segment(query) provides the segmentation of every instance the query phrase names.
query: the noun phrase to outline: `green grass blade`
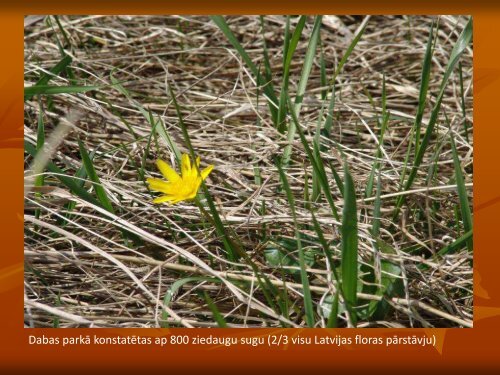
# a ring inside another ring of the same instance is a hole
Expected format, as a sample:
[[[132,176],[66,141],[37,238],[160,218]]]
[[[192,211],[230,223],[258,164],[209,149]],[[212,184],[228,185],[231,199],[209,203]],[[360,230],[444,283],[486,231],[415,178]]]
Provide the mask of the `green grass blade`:
[[[471,141],[469,141],[469,137],[468,122],[466,116],[466,111],[465,96],[463,78],[462,69],[463,71],[461,62],[459,62],[459,73],[460,87],[461,105],[463,121],[463,124],[465,137],[468,143]]]
[[[288,46],[286,50],[286,54],[284,63],[283,68],[286,75],[290,74],[289,73],[292,60],[294,54],[299,41],[302,34],[303,29],[305,25],[307,17],[305,16],[301,16],[298,21],[291,38]]]
[[[404,187],[404,191],[410,190],[417,174],[418,169],[423,160],[424,155],[434,130],[440,110],[443,97],[448,80],[462,54],[466,49],[472,38],[472,18],[470,18],[466,26],[460,35],[451,53],[447,67],[441,83],[438,95],[430,117],[428,125],[420,146],[418,148],[413,166],[409,174]],[[394,216],[396,218],[402,205],[405,200],[405,195],[400,195],[396,201]]]
[[[279,103],[277,123],[277,129],[283,133],[285,129],[285,122],[287,111],[287,104],[289,80],[289,75],[291,62],[302,33],[306,20],[306,16],[301,16],[299,20],[291,38],[288,44],[286,44],[284,49],[286,53],[284,57],[283,68],[283,75]],[[287,19],[289,23],[289,16]]]
[[[382,155],[382,151],[381,148],[384,141],[384,137],[387,126],[388,121],[390,114],[386,113],[382,121],[381,130],[378,141],[377,151],[376,153],[374,162],[372,166],[365,191],[365,197],[367,198],[371,196],[373,191],[373,184],[376,171],[380,168],[380,162],[379,160]]]
[[[45,141],[45,129],[44,125],[43,116],[42,106],[40,104],[40,111],[38,117],[37,138],[36,152],[38,152],[44,147]],[[38,176],[35,179],[34,185],[37,186],[43,186],[44,184],[44,175],[42,174]]]
[[[373,211],[373,217],[371,233],[374,239],[378,238],[380,234],[380,229],[381,221],[380,223],[381,207],[381,201],[380,197],[381,193],[381,171],[379,170],[376,188],[376,192]],[[374,246],[377,248],[377,245]]]
[[[44,147],[45,141],[45,130],[43,116],[43,108],[40,102],[39,109],[37,129],[36,152],[39,152]],[[35,177],[34,186],[39,187],[44,185],[45,177],[43,173]],[[35,211],[35,217],[38,219],[40,216],[41,211],[38,207]],[[40,197],[43,195],[40,193],[36,193],[36,196]]]
[[[380,280],[378,280],[379,287],[376,289],[375,296],[386,297],[390,300],[393,297],[400,297],[404,295],[404,285],[401,277],[402,271],[401,266],[391,258],[382,258],[380,261]],[[392,308],[392,307],[384,297],[382,300],[378,301],[374,300],[370,301],[367,307],[366,312],[367,317],[377,320],[383,320]],[[380,239],[376,239],[376,246],[382,253],[393,256],[397,255],[396,250]]]
[[[325,87],[325,89],[321,91],[321,99],[326,102],[328,92],[327,85],[328,85],[326,69],[326,65],[325,58],[323,50],[323,44],[321,40],[321,33],[319,37],[320,57],[320,83],[322,87]]]
[[[344,169],[344,202],[341,232],[342,264],[341,262],[342,276],[342,287],[345,297],[345,304],[355,308],[357,305],[358,262],[358,242],[357,219],[356,194],[353,180],[348,168],[347,162],[345,162]],[[353,313],[352,320],[355,327],[357,320],[357,316]]]
[[[414,124],[415,132],[415,153],[417,153],[420,146],[420,133],[421,125],[427,99],[427,94],[429,83],[432,60],[433,52],[432,44],[433,40],[433,34],[434,24],[432,24],[430,28],[428,40],[422,68],[421,77],[418,106]]]
[[[321,160],[317,160],[314,156],[305,137],[297,118],[295,112],[292,110],[290,113],[294,124],[296,129],[308,157],[318,178],[322,188],[324,194],[330,206],[333,216],[336,220],[340,220],[338,213],[331,194],[331,190],[328,183],[328,179]],[[289,101],[290,104],[290,98]]]
[[[319,39],[322,16],[316,16],[311,36],[308,45],[301,74],[298,85],[295,99],[293,107],[293,111],[298,119],[299,116],[307,84],[312,67]],[[290,122],[287,135],[287,146],[285,146],[282,160],[283,166],[287,166],[290,160],[292,149],[292,143],[295,137],[296,127],[294,122]]]
[[[285,62],[287,57],[289,45],[290,43],[290,17],[288,14],[286,17],[285,27],[285,31],[283,45],[283,62],[282,60],[283,67],[285,66]]]
[[[446,246],[439,251],[438,250],[437,255],[442,256],[446,255],[447,254],[451,254],[455,252],[466,244],[468,245],[469,240],[472,243],[473,230],[471,228],[469,231],[464,234],[452,243],[451,244]]]
[[[25,98],[29,98],[35,95],[52,95],[74,93],[80,93],[97,90],[101,88],[101,86],[61,86],[39,85],[34,85],[36,86],[24,87],[24,94]]]
[[[332,309],[336,308],[335,320],[338,315],[338,295],[339,293],[345,301],[345,296],[343,291],[342,284],[338,275],[335,264],[333,260],[333,256],[330,250],[328,243],[325,238],[322,230],[313,212],[311,212],[314,228],[324,252],[327,260],[330,266],[331,271],[335,281],[337,289],[334,297],[334,305],[333,304]],[[354,327],[354,322],[352,318],[355,313],[350,305],[346,303],[346,309],[349,313],[348,316],[351,323]],[[330,313],[329,320],[334,319]],[[335,299],[337,299],[337,302],[335,302]],[[335,303],[337,304],[335,307]]]
[[[108,196],[100,181],[92,162],[81,140],[78,140],[78,142],[83,164],[85,167],[86,172],[90,180],[92,181],[96,195],[102,207],[114,214],[114,209]]]
[[[312,202],[316,202],[320,194],[321,190],[320,178],[313,168],[312,177],[312,195],[311,200]],[[316,159],[316,163],[322,165],[322,161],[320,153],[320,146],[319,140],[315,138],[313,141],[313,154]],[[320,129],[318,124],[316,135],[320,134]]]
[[[71,62],[72,62],[72,58],[68,55],[64,55],[62,59],[53,67],[47,72],[43,73],[40,78],[35,85],[38,86],[44,86],[48,84],[52,78],[56,77],[57,76],[66,69]]]
[[[380,260],[380,275],[379,286],[376,291],[375,295],[380,296],[386,296],[390,298],[394,296],[400,291],[401,281],[399,277],[401,273],[401,269],[399,265],[384,258]],[[373,218],[371,231],[372,237],[374,241],[373,246],[377,252],[381,252],[387,254],[397,254],[396,251],[379,239],[380,235],[381,199],[381,171],[379,170],[377,181],[375,198],[373,212]],[[384,319],[391,308],[390,304],[384,299],[380,301],[370,301],[366,310],[367,317],[380,320]]]
[[[336,100],[335,91],[335,85],[332,85],[331,94],[329,103],[328,110],[323,128],[323,134],[326,138],[330,139],[332,126],[333,126],[333,112],[335,105],[335,98]]]
[[[33,87],[40,87],[47,86],[50,80],[61,73],[72,61],[72,59],[69,55],[65,55],[58,63],[47,72],[43,73],[40,78]],[[33,94],[27,95],[25,91],[25,100],[32,98]]]
[[[330,82],[333,86],[338,75],[342,70],[349,57],[363,35],[366,28],[367,22],[369,18],[367,16],[360,27],[358,32],[353,39],[341,59],[335,71],[333,76],[330,81]]]
[[[450,142],[451,142],[453,158],[454,162],[455,176],[460,204],[460,209],[465,233],[466,232],[472,231],[472,218],[467,191],[466,190],[464,178],[455,143],[453,137],[452,133],[450,131]],[[467,240],[467,246],[469,251],[473,251],[473,244],[472,237]]]
[[[141,163],[140,167],[138,171],[139,176],[146,186],[148,186],[145,180],[145,171],[148,158],[149,158],[151,146],[151,142],[154,136],[157,127],[161,122],[158,118],[156,122],[152,113],[150,113],[150,118],[151,130],[149,136],[148,136],[144,154],[143,155],[141,159]],[[181,157],[179,154],[179,158]]]
[[[78,204],[74,201],[69,201],[65,206],[65,211],[66,211],[63,215],[65,219],[58,219],[58,225],[61,225],[63,227],[70,223],[67,221],[73,217],[72,212]],[[83,189],[87,176],[85,168],[83,164],[82,164],[75,174],[75,178],[74,182]],[[95,150],[88,155],[92,161],[95,155],[95,154]]]
[[[339,174],[338,173],[333,165],[334,164],[330,161],[328,161],[329,167],[332,173],[337,186],[338,187],[342,197],[344,196],[344,186]]]
[[[218,324],[219,328],[227,328],[227,323],[215,304],[206,291],[203,291],[203,296],[209,308],[213,315],[214,321]]]
[[[384,72],[383,76],[382,85],[382,99],[381,97],[382,105],[382,117],[383,119],[387,112],[387,100],[386,81],[386,76]]]
[[[287,197],[292,213],[295,229],[299,258],[300,272],[303,289],[306,320],[307,325],[312,328],[315,323],[313,305],[308,276],[306,271],[306,267],[304,253],[301,243],[301,238],[297,221],[295,209],[295,204],[293,195],[286,176],[278,160],[277,165],[283,187],[287,195]]]
[[[339,279],[336,271],[335,266],[333,259],[333,255],[331,252],[329,245],[324,236],[324,234],[319,223],[316,218],[312,210],[311,211],[312,219],[314,226],[315,231],[318,237],[318,239],[322,247],[325,254],[325,256],[332,270],[332,273],[334,277],[335,281],[339,282]]]
[[[326,328],[337,328],[338,326],[338,322],[339,302],[339,290],[338,288],[334,295],[334,297],[332,303],[330,314],[327,321]]]
[[[450,244],[444,247],[435,254],[434,259],[437,259],[446,255],[452,254],[461,249],[468,246],[468,241],[472,241],[473,233],[472,229],[467,232],[458,238]],[[419,264],[418,267],[419,269],[424,270],[428,269],[430,267],[426,264]]]
[[[324,107],[326,102],[327,96],[327,90],[323,90],[322,93],[323,102],[320,113],[318,117],[316,130],[314,138],[314,155],[319,164],[321,160],[320,153],[321,150],[326,150],[326,148],[321,146],[321,134],[324,133],[324,129],[321,129],[321,123],[324,117]],[[316,201],[319,196],[320,192],[320,184],[319,179],[313,169],[312,181],[313,183],[312,201]],[[326,115],[325,122],[332,121],[332,116],[330,115],[333,111],[333,107],[335,99],[334,90],[334,86],[332,86],[332,94],[330,100],[328,111]],[[326,73],[324,65],[325,64],[322,49],[321,50],[321,76],[322,86],[326,85]],[[330,126],[331,129],[331,123]]]
[[[269,85],[273,86],[272,79],[272,72],[267,45],[265,38],[264,27],[264,17],[260,16],[261,29],[263,48],[264,67],[265,69],[265,78],[266,82],[269,82]],[[259,81],[260,77],[256,80]],[[260,71],[260,69],[257,70]]]
[[[376,171],[380,166],[379,158],[382,156],[382,152],[381,148],[383,143],[384,136],[387,126],[388,120],[390,116],[386,109],[386,88],[385,75],[384,73],[382,84],[382,122],[379,121],[377,116],[377,122],[380,127],[380,132],[378,140],[377,150],[370,174],[367,183],[365,191],[365,199],[371,196],[373,189],[373,183]]]
[[[403,189],[407,171],[409,167],[410,161],[410,157],[412,154],[412,148],[414,140],[414,135],[415,129],[416,128],[412,127],[408,138],[408,145],[403,163],[403,166],[400,178],[400,189]]]
[[[71,49],[73,53],[73,47],[71,43],[71,41],[66,31],[62,25],[60,21],[59,16],[55,15],[54,18],[63,37],[64,41],[66,44],[66,48],[71,48]],[[60,50],[61,55],[65,56],[66,54],[64,47],[59,40],[59,38],[57,38],[59,50]]]

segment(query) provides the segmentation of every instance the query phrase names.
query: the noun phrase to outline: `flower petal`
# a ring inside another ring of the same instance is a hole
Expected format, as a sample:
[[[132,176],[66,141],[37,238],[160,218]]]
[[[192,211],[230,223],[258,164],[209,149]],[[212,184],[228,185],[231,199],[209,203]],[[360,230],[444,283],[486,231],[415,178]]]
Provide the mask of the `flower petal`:
[[[157,188],[161,188],[162,189],[166,187],[169,183],[163,180],[155,178],[147,178],[146,181],[150,186],[153,190],[157,190]]]
[[[184,200],[192,200],[196,197],[198,190],[198,188],[197,188],[193,190],[190,194],[185,197],[184,196]]]
[[[168,182],[158,179],[153,178],[149,178],[148,177],[147,182],[152,190],[158,191],[167,194],[171,194],[175,187],[172,183]]]
[[[205,180],[209,174],[210,174],[214,167],[213,165],[210,165],[201,171],[201,176],[203,180]]]
[[[158,168],[164,177],[171,182],[175,182],[180,179],[180,177],[167,163],[162,160],[157,160],[156,164]]]
[[[182,157],[181,168],[181,172],[183,177],[188,176],[191,172],[191,163],[188,154],[183,154]]]
[[[174,203],[178,203],[176,201],[176,197],[175,197],[171,195],[165,195],[158,197],[153,200],[153,203],[158,204],[166,202]]]

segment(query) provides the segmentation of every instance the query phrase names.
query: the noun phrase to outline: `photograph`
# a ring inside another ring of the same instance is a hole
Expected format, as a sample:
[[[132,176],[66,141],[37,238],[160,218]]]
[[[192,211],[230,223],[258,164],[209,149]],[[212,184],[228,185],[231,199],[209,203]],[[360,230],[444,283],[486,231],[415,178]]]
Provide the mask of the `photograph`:
[[[25,15],[24,27],[24,328],[472,328],[474,315],[473,228],[473,86],[473,16],[466,15],[67,15]]]

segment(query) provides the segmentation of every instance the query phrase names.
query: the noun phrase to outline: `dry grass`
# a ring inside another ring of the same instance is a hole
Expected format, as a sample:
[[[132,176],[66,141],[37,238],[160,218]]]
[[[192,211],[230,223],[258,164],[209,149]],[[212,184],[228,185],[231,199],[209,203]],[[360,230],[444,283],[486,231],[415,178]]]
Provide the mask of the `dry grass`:
[[[45,186],[32,189],[30,173],[26,172],[25,227],[25,324],[34,327],[155,327],[164,324],[162,310],[165,295],[176,281],[198,275],[176,290],[168,307],[168,321],[172,326],[217,327],[203,292],[208,294],[230,327],[305,326],[301,283],[289,273],[284,285],[281,270],[270,266],[264,255],[269,239],[295,238],[292,214],[272,158],[282,154],[287,138],[273,127],[267,106],[250,73],[218,28],[206,17],[126,17],[91,16],[85,17],[60,17],[67,41],[53,18],[25,27],[25,80],[29,86],[61,59],[58,43],[74,58],[71,68],[79,84],[106,85],[96,92],[36,97],[25,102],[25,140],[36,145],[38,118],[41,110],[48,140],[65,121],[71,123],[48,157],[71,177],[82,165],[77,139],[81,140],[89,152],[96,152],[92,163],[115,209],[115,215],[72,194],[51,172],[45,171]],[[330,139],[323,137],[323,160],[332,162],[342,178],[342,157],[335,145],[339,145],[347,159],[358,193],[360,261],[377,269],[377,260],[390,259],[401,267],[404,293],[389,300],[394,308],[381,320],[360,322],[359,327],[464,327],[472,325],[472,254],[465,249],[438,258],[432,255],[461,235],[459,213],[446,113],[464,170],[470,201],[472,196],[473,129],[465,139],[458,74],[453,74],[446,90],[436,130],[414,184],[397,222],[391,220],[417,106],[422,62],[432,17],[371,17],[365,33],[337,79],[333,128]],[[225,226],[237,234],[250,258],[277,288],[287,290],[291,311],[287,318],[269,306],[252,268],[244,262],[238,265],[227,261],[220,239],[194,203],[156,206],[137,169],[146,153],[146,175],[158,176],[154,160],[174,158],[163,138],[155,136],[147,149],[152,127],[136,107],[137,103],[161,117],[169,134],[182,151],[187,151],[166,83],[175,90],[194,149],[204,164],[216,165],[206,183]],[[391,114],[383,146],[381,182],[382,186],[381,237],[396,253],[378,254],[371,234],[373,199],[361,199],[375,159],[378,133],[376,117],[381,111],[382,72],[386,73],[387,107]],[[304,234],[315,237],[304,193],[305,180],[311,183],[312,167],[297,136],[287,176],[295,196],[297,217]],[[325,17],[321,36],[330,77],[362,19],[358,17]],[[436,95],[452,47],[467,20],[463,17],[441,17],[433,61],[429,93]],[[264,64],[259,17],[228,17],[228,23],[257,65]],[[312,140],[322,104],[320,70],[315,62],[302,108],[301,121]],[[318,250],[308,272],[316,312],[336,287],[322,254]],[[264,33],[274,73],[281,71],[284,17],[268,16]],[[339,222],[333,219],[326,200],[314,202],[315,212],[337,261],[340,255]],[[462,58],[467,122],[472,127],[472,49],[468,49]],[[295,91],[312,25],[309,21],[292,63],[290,92]],[[344,204],[333,177],[329,174],[333,196],[340,211]],[[130,99],[110,85],[110,73],[132,94]],[[53,85],[72,85],[71,76],[56,76],[49,83]],[[140,244],[124,240],[124,227],[142,240]],[[436,176],[427,176],[437,149]],[[71,201],[77,203],[65,225],[63,219]],[[325,326],[327,319],[317,314],[317,327]],[[255,166],[261,171],[261,185],[255,178]],[[381,299],[372,293],[364,294],[365,299]],[[93,194],[92,184],[86,181],[84,186]],[[305,248],[319,250],[314,241]],[[280,85],[281,74],[275,75],[275,85]],[[26,171],[33,160],[26,155]]]

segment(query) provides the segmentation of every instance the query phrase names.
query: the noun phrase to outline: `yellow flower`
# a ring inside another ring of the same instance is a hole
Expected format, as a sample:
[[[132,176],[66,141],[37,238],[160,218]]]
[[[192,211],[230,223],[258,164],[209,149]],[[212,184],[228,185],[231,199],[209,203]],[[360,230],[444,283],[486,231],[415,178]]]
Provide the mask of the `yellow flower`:
[[[160,171],[167,181],[148,177],[147,181],[151,189],[165,194],[154,199],[153,202],[157,204],[165,202],[173,204],[186,200],[190,200],[194,199],[198,191],[202,181],[205,180],[214,167],[210,165],[198,173],[200,162],[200,157],[196,158],[196,167],[191,165],[190,157],[186,154],[183,154],[181,164],[181,177],[163,160],[157,160],[157,166]]]

